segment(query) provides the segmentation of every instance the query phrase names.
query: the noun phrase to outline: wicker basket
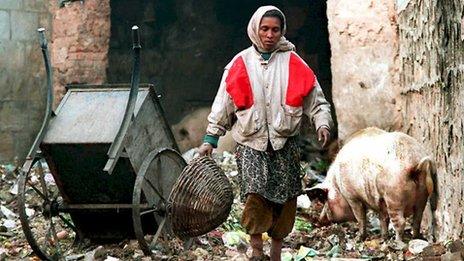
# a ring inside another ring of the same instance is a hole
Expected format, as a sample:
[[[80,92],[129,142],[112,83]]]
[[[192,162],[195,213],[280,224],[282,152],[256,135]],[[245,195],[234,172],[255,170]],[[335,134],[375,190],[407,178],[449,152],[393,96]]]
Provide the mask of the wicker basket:
[[[216,164],[212,158],[204,156],[195,158],[185,167],[173,188],[169,197],[170,206],[169,211],[172,228],[175,235],[182,239],[199,236],[211,231],[223,223],[229,215],[234,198],[231,185],[228,179],[220,167]]]

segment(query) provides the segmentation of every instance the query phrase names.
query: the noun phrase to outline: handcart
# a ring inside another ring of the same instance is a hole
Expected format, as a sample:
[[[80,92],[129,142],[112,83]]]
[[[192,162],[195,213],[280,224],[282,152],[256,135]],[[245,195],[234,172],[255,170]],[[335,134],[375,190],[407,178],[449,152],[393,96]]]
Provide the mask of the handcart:
[[[173,186],[186,164],[178,149],[153,85],[140,85],[140,44],[138,26],[132,28],[134,58],[131,84],[77,85],[68,86],[66,94],[56,110],[52,110],[53,97],[51,69],[44,29],[39,29],[40,40],[47,74],[47,105],[43,123],[23,166],[20,171],[19,186],[19,215],[26,239],[37,256],[45,260],[53,260],[61,258],[68,247],[77,242],[108,242],[135,237],[144,253],[151,255],[150,244],[155,243],[161,232],[169,232],[169,223],[167,219],[168,198]]]

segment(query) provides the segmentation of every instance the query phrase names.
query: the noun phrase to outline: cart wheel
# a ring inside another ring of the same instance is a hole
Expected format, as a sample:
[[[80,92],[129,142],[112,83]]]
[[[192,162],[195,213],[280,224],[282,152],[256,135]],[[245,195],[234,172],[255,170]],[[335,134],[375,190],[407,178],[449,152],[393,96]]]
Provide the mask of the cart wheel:
[[[174,150],[168,148],[150,152],[146,157],[138,172],[134,187],[133,198],[133,205],[132,210],[134,231],[140,246],[145,255],[152,255],[151,248],[153,247],[162,231],[166,232],[170,235],[170,226],[168,220],[168,214],[167,207],[169,195],[177,179],[186,165],[185,161],[179,153]],[[156,219],[156,224],[148,224],[149,228],[147,228],[146,221]],[[157,226],[156,233],[150,235],[150,230],[153,231]]]
[[[21,172],[18,187],[19,198],[18,199],[19,215],[24,234],[29,244],[36,255],[43,260],[57,260],[62,259],[68,252],[77,238],[74,226],[69,214],[59,212],[59,206],[63,202],[53,177],[51,173],[44,173],[42,164],[45,162],[40,159],[34,159],[31,169],[27,172]]]

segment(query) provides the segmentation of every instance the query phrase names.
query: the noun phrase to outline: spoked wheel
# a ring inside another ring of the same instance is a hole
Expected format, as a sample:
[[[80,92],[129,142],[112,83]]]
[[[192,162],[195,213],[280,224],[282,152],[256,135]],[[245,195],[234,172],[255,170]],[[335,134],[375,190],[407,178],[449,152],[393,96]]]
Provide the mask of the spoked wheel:
[[[132,208],[134,231],[140,246],[145,255],[152,255],[151,250],[163,230],[164,231],[170,233],[168,217],[168,200],[171,190],[186,164],[186,162],[179,153],[171,149],[162,149],[162,150],[150,152],[145,159],[137,175],[134,187]],[[153,219],[157,222],[153,225]]]
[[[59,206],[64,202],[60,195],[54,179],[51,173],[45,173],[43,168],[44,160],[40,159],[35,159],[30,170],[26,172],[22,172],[19,179],[19,214],[22,227],[26,238],[34,253],[40,258],[44,260],[60,260],[66,255],[71,248],[76,238],[76,232],[70,216],[66,213],[59,213]]]

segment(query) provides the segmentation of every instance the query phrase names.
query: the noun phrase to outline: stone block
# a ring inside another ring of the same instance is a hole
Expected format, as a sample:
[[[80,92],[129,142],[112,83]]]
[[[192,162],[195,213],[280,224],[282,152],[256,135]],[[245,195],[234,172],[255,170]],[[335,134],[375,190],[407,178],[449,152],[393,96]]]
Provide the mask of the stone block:
[[[34,141],[36,134],[28,130],[24,130],[26,131],[15,132],[12,134],[13,138],[13,141],[14,157],[18,157],[19,160],[20,158],[20,162],[23,162],[25,157],[30,149]]]
[[[0,11],[0,39],[10,39],[10,17],[9,12],[1,10]]]
[[[11,96],[11,89],[12,91],[11,84],[11,75],[7,73],[7,69],[5,68],[0,68],[0,99],[4,100],[5,99],[9,99]]]
[[[11,16],[12,40],[28,40],[32,41],[37,39],[38,17],[37,13],[30,12],[12,11]]]
[[[24,6],[23,10],[28,11],[47,12],[48,10],[48,2],[51,2],[49,1],[28,0],[23,0],[23,6]],[[55,0],[51,3],[55,4]]]
[[[13,149],[14,149],[13,141],[13,137],[11,133],[9,132],[1,132],[0,130],[0,163],[4,163],[11,162],[13,161],[14,155]],[[0,125],[4,122],[2,121],[4,120],[0,121]]]
[[[49,42],[51,42],[50,39],[51,39],[50,34],[51,36],[52,22],[52,16],[47,12],[42,12],[38,14],[38,28],[42,27],[45,28],[46,37]],[[50,49],[50,44],[49,47]]]
[[[29,120],[28,101],[2,101],[0,104],[0,117],[1,121],[0,126],[0,131],[20,131],[27,130],[30,125]]]
[[[29,56],[25,52],[25,47],[24,43],[16,41],[6,40],[0,40],[0,57],[6,57],[2,61],[0,68],[0,99],[5,100],[17,99],[20,97],[14,97],[15,90],[21,88],[22,82],[32,77],[32,73],[28,72],[33,64],[29,63],[26,64],[25,59]],[[25,96],[25,93],[22,93],[21,96]]]
[[[30,130],[32,133],[36,133],[39,129],[42,123],[46,108],[46,99],[45,96],[43,100],[35,100],[29,101],[28,107],[29,113],[29,126]]]
[[[1,0],[0,3],[0,9],[15,10],[20,9],[21,7],[22,0]]]
[[[17,100],[21,100],[42,99],[46,82],[45,68],[44,68],[41,51],[39,47],[34,45],[28,45],[26,44],[22,53],[23,53],[25,64],[22,68],[18,68],[21,72],[22,76],[16,75],[17,80],[15,84],[12,89],[11,94],[12,99]]]
[[[15,74],[21,73],[21,71],[25,66],[25,46],[22,42],[7,40],[0,40],[0,57],[4,57],[7,59],[2,59],[3,65],[10,73]]]

